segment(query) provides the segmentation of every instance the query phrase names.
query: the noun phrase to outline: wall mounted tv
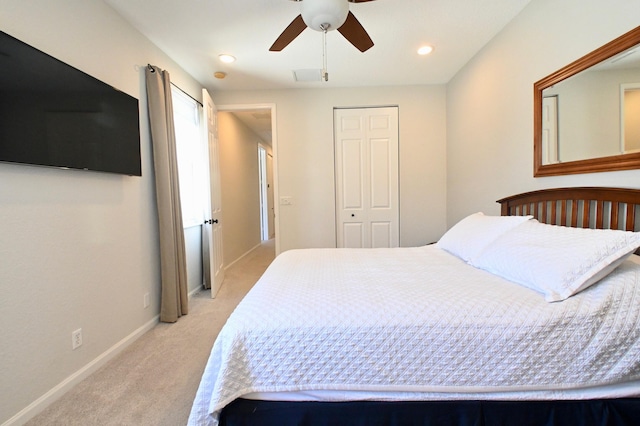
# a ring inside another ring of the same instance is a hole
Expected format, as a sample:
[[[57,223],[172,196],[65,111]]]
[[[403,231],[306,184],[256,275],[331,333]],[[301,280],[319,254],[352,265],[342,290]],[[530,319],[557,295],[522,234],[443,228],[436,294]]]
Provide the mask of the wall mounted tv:
[[[138,103],[137,99],[0,31],[0,161],[117,173],[129,175],[141,176],[140,137]]]

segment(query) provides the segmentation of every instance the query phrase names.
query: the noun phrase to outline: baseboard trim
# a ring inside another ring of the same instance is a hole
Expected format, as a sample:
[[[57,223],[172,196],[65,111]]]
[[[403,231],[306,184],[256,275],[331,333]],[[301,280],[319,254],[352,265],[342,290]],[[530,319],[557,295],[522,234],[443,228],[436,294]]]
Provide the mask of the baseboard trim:
[[[196,294],[203,290],[204,286],[204,284],[201,284],[201,286],[193,289],[188,293],[188,298],[189,300]]]
[[[230,268],[235,264],[247,256],[252,252],[258,248],[263,244],[261,243],[257,244],[257,245],[250,249],[242,255],[228,265],[224,267],[225,271]]]
[[[125,349],[145,333],[155,327],[159,322],[159,315],[140,327],[83,367],[71,375],[2,424],[1,426],[15,426],[22,425],[41,412],[47,407],[61,397],[72,388],[114,358]]]

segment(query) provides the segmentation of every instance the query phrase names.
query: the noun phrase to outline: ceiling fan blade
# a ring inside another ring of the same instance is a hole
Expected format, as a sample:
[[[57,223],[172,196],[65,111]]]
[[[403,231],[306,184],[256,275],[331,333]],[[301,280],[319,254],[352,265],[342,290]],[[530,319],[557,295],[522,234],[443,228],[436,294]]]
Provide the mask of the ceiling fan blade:
[[[297,37],[307,27],[303,20],[302,15],[298,15],[289,25],[282,33],[269,49],[271,51],[281,51]]]
[[[373,46],[374,44],[364,28],[352,13],[349,11],[346,21],[338,30],[349,42],[362,52],[364,52]]]

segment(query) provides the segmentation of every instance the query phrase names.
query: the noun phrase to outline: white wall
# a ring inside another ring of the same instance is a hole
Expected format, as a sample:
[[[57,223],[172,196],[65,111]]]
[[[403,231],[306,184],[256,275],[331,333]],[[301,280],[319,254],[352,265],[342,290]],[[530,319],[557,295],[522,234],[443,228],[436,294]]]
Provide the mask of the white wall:
[[[293,205],[280,206],[276,217],[280,251],[296,248],[336,247],[333,120],[333,107],[399,106],[400,152],[400,240],[401,246],[415,246],[434,241],[445,231],[446,161],[445,86],[406,86],[370,88],[343,89],[217,92],[212,95],[217,104],[241,104],[274,103],[277,107],[277,141],[274,148],[278,196],[293,196]]]
[[[218,116],[219,156],[222,193],[222,217],[224,265],[227,267],[261,243],[260,226],[260,205],[258,159],[258,144],[262,140],[234,115],[230,112],[219,111]]]
[[[502,197],[530,190],[563,186],[615,186],[640,188],[640,171],[629,171],[540,178],[533,178],[533,83],[637,26],[640,13],[640,2],[625,0],[534,0],[471,61],[465,66],[447,86],[447,186],[448,226],[452,225],[467,214],[480,210],[493,214],[499,214],[499,207],[494,201]]]
[[[144,66],[149,62],[171,71],[172,79],[182,88],[199,98],[200,86],[157,48],[144,38],[101,1],[71,0],[0,0],[0,27],[5,32],[140,99],[141,125],[142,177],[138,177],[10,164],[0,164],[0,342],[0,424],[13,417],[18,423],[25,420],[66,389],[65,379],[71,384],[96,365],[97,358],[126,344],[127,338],[155,323],[159,310],[159,257],[156,209],[145,99]],[[83,330],[83,346],[72,352],[71,333],[79,327]],[[143,309],[143,294],[151,294],[151,307]]]

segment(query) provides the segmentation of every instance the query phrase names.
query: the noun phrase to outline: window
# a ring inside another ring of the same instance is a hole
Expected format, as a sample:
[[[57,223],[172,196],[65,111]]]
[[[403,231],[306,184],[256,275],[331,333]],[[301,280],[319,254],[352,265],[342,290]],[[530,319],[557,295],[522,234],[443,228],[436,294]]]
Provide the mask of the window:
[[[201,194],[206,194],[207,187],[205,185],[203,160],[207,158],[201,126],[201,105],[176,87],[172,85],[172,94],[179,179],[183,224],[185,228],[202,224],[204,219],[204,205],[203,200],[207,199]]]

